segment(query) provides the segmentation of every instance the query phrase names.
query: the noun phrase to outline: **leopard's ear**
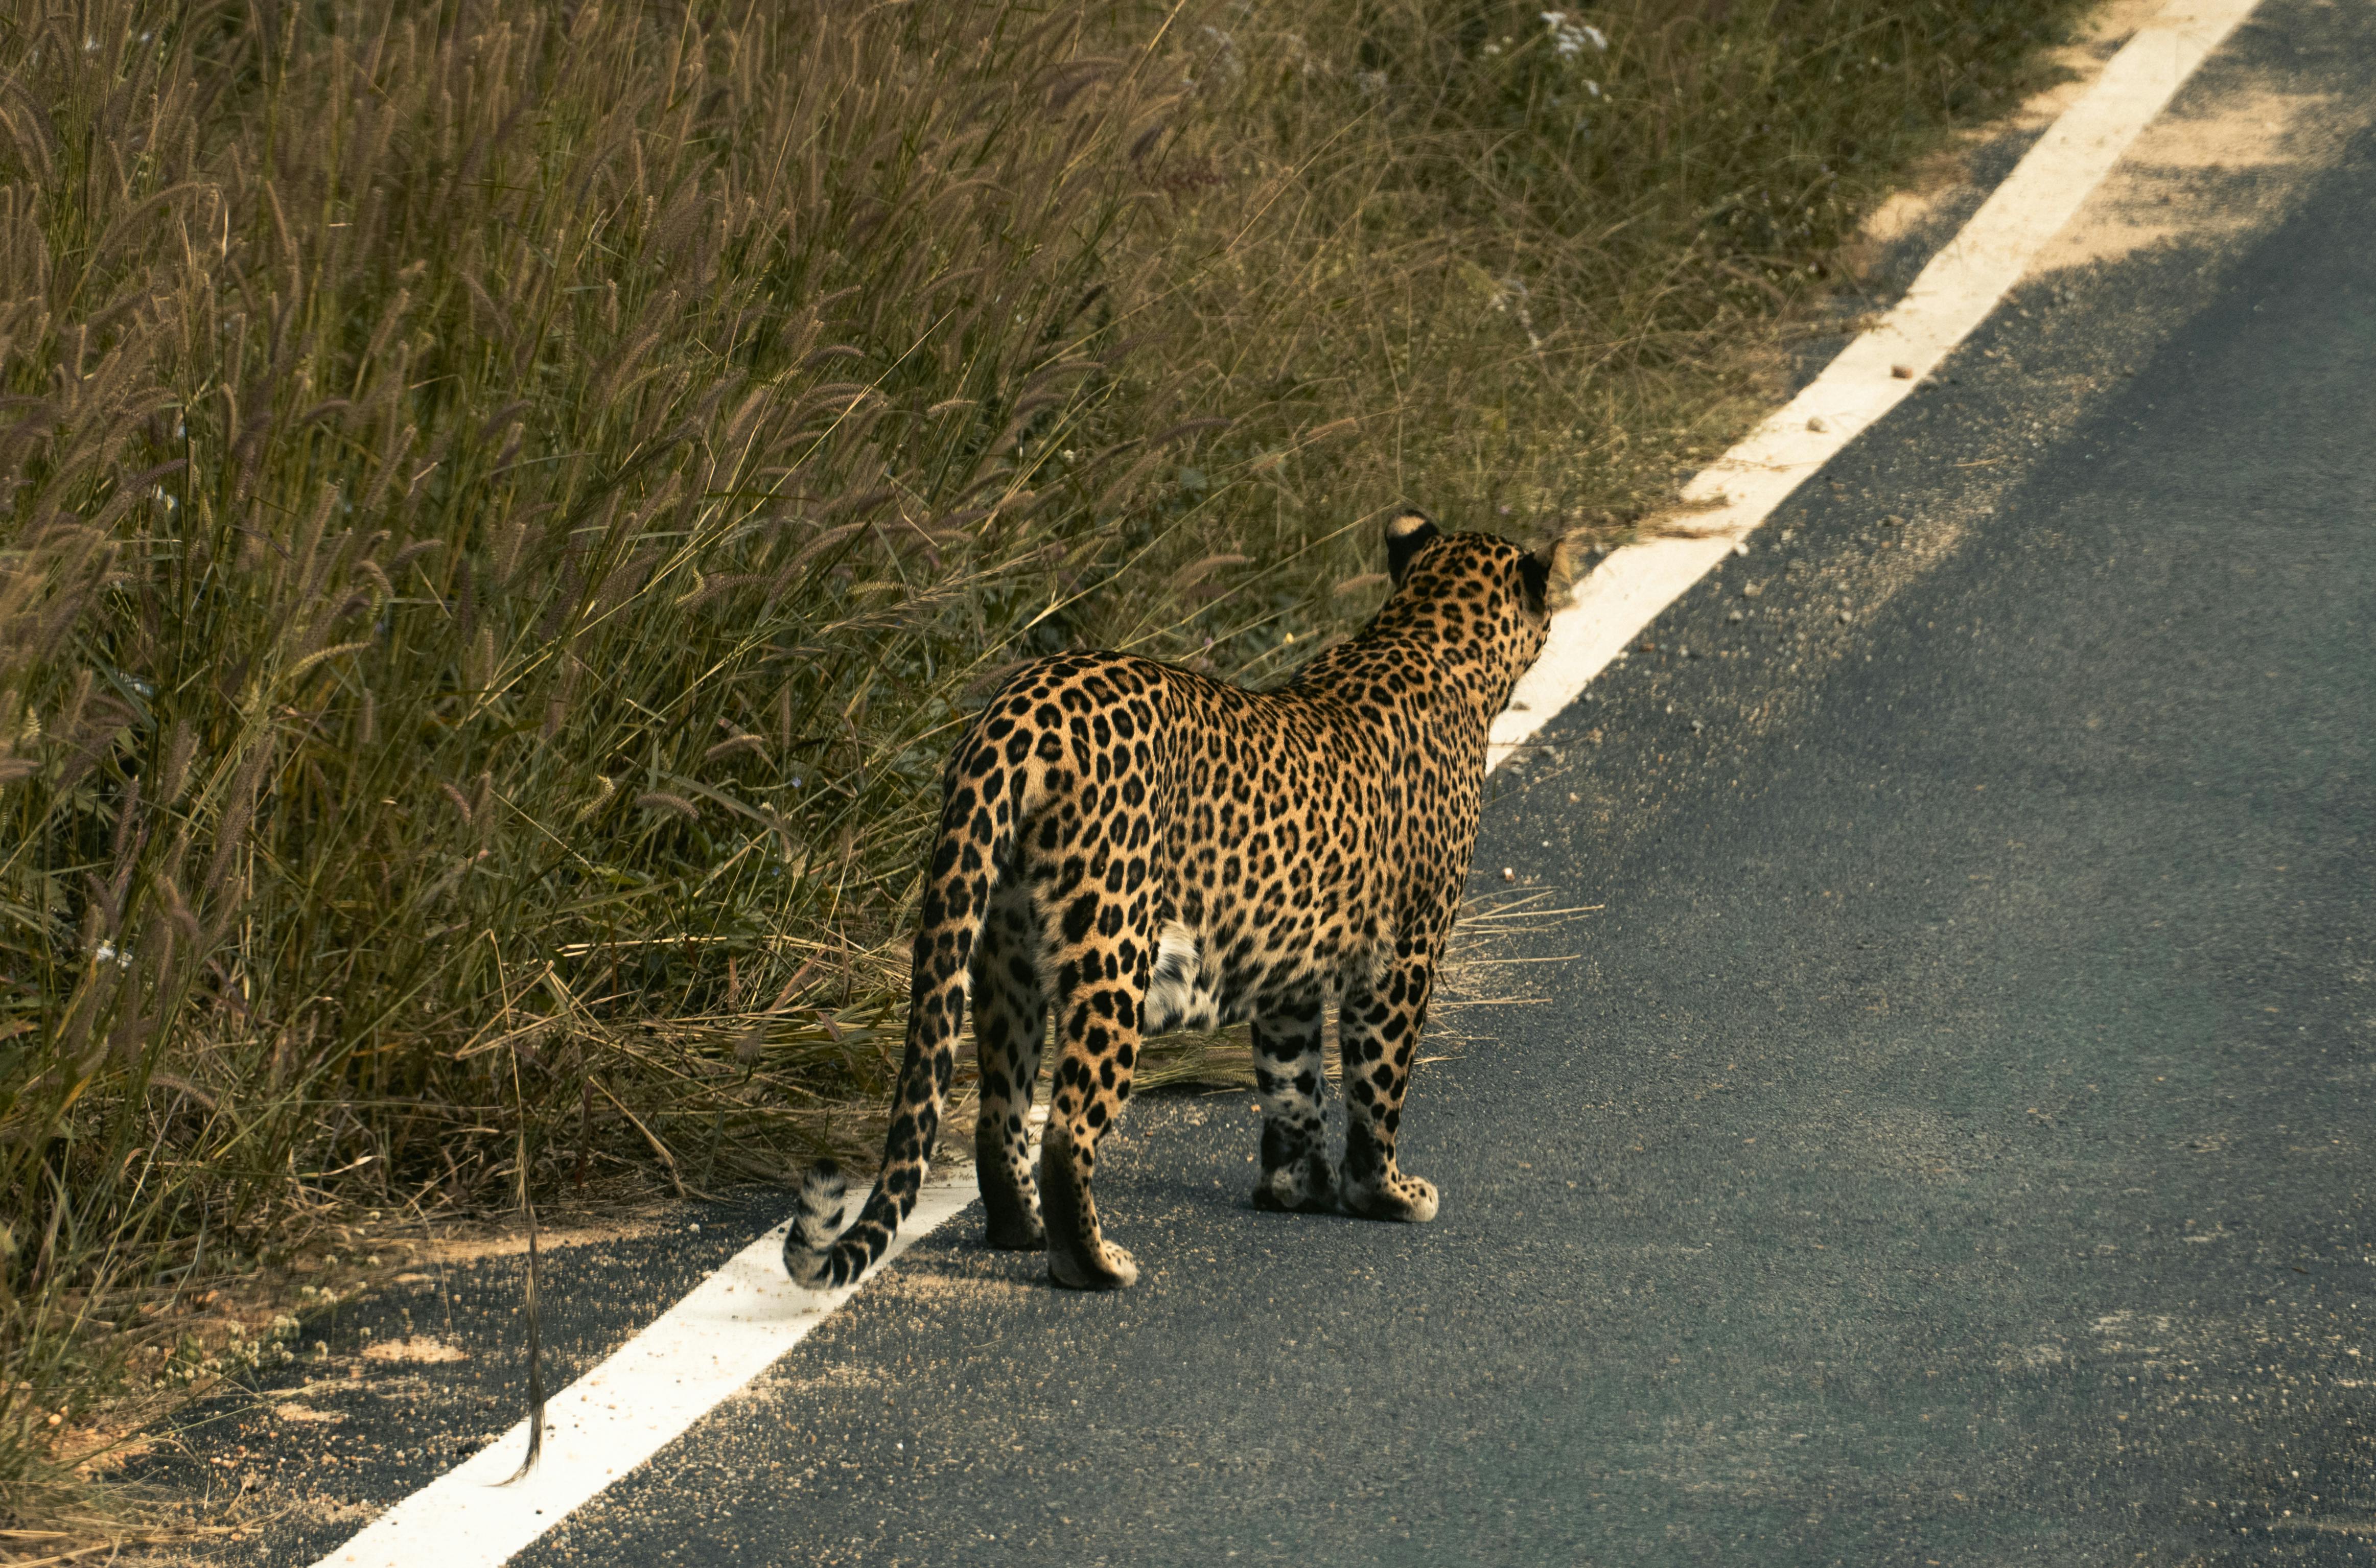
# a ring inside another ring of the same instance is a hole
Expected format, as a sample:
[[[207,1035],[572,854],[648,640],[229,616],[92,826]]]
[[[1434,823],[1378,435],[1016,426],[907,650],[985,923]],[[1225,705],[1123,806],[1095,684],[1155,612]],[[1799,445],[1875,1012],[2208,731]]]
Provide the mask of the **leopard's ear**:
[[[1550,589],[1555,568],[1558,545],[1556,540],[1520,557],[1517,567],[1527,609],[1530,613],[1540,615],[1547,613]]]
[[[1391,518],[1385,527],[1388,574],[1394,585],[1399,588],[1410,563],[1427,543],[1443,536],[1432,521],[1425,514],[1407,508]]]

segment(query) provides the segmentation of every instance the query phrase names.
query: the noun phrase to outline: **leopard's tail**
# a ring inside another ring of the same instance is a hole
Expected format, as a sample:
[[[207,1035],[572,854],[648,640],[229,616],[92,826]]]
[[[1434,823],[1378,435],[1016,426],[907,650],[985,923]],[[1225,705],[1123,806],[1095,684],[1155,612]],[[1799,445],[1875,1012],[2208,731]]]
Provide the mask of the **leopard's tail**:
[[[785,1265],[795,1284],[826,1289],[853,1283],[884,1254],[914,1206],[927,1173],[954,1068],[967,1000],[968,964],[1003,869],[1011,865],[1018,824],[1030,814],[1042,791],[1040,765],[1027,756],[1017,760],[978,722],[950,761],[943,811],[927,870],[921,915],[914,944],[906,1049],[895,1093],[882,1170],[854,1223],[842,1231],[848,1184],[832,1160],[820,1161],[803,1182],[800,1207],[785,1242]]]

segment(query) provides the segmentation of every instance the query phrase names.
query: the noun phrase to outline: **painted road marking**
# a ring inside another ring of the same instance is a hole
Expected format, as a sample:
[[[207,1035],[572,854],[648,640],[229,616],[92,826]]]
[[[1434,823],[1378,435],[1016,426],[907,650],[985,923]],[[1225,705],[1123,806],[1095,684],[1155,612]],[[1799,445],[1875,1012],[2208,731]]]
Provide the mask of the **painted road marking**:
[[[1682,499],[1709,508],[1690,517],[1691,537],[1658,539],[1618,550],[1578,584],[1570,603],[1554,615],[1544,655],[1518,685],[1490,733],[1489,767],[1497,766],[1563,709],[1655,617],[1714,568],[1800,484],[1909,395],[1987,316],[2207,54],[2251,11],[2258,0],[2174,0],[2120,50],[2087,90],[2058,119],[1950,243],[1933,257],[1895,309],[1846,347],[1817,378],[1685,487]]]
[[[2258,0],[2175,0],[2124,45],[1881,321],[1849,344],[1811,385],[1684,488],[1684,499],[1706,505],[1691,537],[1650,540],[1616,552],[1585,580],[1553,619],[1549,645],[1491,730],[1488,767],[1498,766],[1570,702],[1654,618],[1726,557],[1805,480],[1901,401],[1984,319],[2202,61],[2250,14]],[[781,1268],[779,1225],[549,1403],[546,1453],[537,1472],[504,1487],[527,1443],[527,1423],[400,1503],[314,1568],[496,1568],[757,1377],[861,1287],[814,1293],[792,1286]],[[972,1202],[972,1183],[963,1175],[929,1185],[877,1270]]]
[[[790,1283],[780,1259],[789,1220],[741,1252],[670,1310],[548,1403],[546,1441],[541,1466],[516,1484],[503,1484],[517,1467],[529,1435],[525,1418],[496,1442],[389,1509],[363,1531],[320,1560],[315,1568],[495,1568],[763,1373],[863,1284],[830,1291],[808,1291]],[[974,1200],[974,1185],[968,1173],[927,1187],[876,1271]]]

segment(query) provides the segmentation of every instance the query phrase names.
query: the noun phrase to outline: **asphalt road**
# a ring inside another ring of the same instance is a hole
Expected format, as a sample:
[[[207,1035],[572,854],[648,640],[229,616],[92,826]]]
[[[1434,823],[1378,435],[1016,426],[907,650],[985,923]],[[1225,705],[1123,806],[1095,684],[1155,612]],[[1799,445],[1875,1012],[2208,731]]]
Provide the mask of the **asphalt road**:
[[[1521,885],[1600,911],[1503,937],[1486,989],[1529,1004],[1469,1009],[1460,1047],[1420,1074],[1403,1127],[1408,1167],[1440,1182],[1443,1217],[1425,1228],[1254,1212],[1251,1096],[1161,1094],[1138,1102],[1100,1163],[1099,1209],[1144,1270],[1136,1289],[1093,1298],[1048,1289],[1038,1260],[984,1251],[972,1215],[919,1246],[756,1384],[517,1560],[525,1564],[2358,1562],[2376,1560],[2376,1242],[2370,1114],[2376,1099],[2376,10],[2272,0],[2179,100],[2181,121],[2260,113],[2267,92],[2332,93],[2281,159],[2132,170],[2128,200],[2163,178],[2202,221],[2026,285],[1922,393],[1860,441],[1499,778],[1474,893]],[[774,1217],[761,1205],[557,1267],[564,1374],[633,1329],[603,1272],[665,1294]],[[488,1356],[464,1380],[375,1396],[416,1437],[354,1467],[356,1496],[387,1501],[443,1467],[453,1431],[494,1426],[511,1364]],[[316,1512],[275,1532],[267,1561],[302,1561],[354,1525]],[[477,1281],[498,1319],[508,1274]]]

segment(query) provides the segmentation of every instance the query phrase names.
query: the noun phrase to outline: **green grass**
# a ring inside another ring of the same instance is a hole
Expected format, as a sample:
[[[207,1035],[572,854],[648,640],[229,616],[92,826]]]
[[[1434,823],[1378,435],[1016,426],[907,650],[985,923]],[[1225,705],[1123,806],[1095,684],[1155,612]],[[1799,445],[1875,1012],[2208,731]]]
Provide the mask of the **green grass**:
[[[1945,134],[2030,88],[2073,0],[1623,0],[1562,19],[1495,0],[765,6],[205,5],[89,0],[69,10],[16,6],[0,42],[0,1516],[28,1520],[65,1494],[47,1433],[180,1367],[140,1312],[198,1279],[273,1265],[296,1211],[353,1202],[422,1213],[503,1205],[521,1177],[563,1193],[623,1170],[697,1191],[860,1139],[897,1051],[900,924],[945,744],[992,671],[1067,645],[1129,647],[1257,681],[1277,676],[1376,605],[1375,514],[1408,499],[1467,527],[1617,533],[1754,407],[1772,347],[1863,212]]]

